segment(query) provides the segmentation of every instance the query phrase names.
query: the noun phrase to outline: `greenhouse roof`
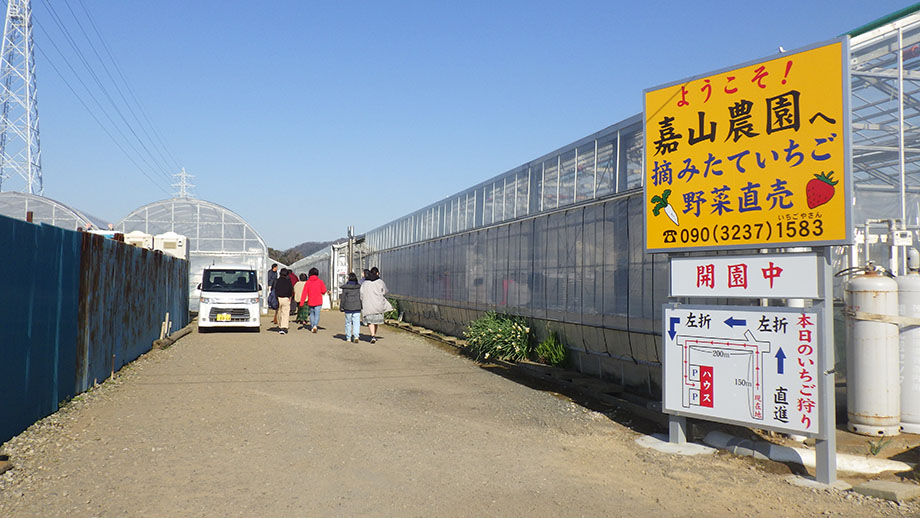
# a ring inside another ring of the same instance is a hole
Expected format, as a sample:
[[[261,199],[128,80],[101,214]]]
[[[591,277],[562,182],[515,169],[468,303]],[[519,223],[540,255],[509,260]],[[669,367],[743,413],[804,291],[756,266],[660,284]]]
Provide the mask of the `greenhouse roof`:
[[[158,234],[170,231],[186,236],[189,240],[189,249],[191,253],[200,252],[228,253],[252,253],[267,254],[267,246],[259,233],[240,216],[229,209],[214,203],[194,198],[172,198],[154,202],[134,210],[116,225],[116,229],[125,232],[138,230],[151,234]]]
[[[95,228],[102,229],[107,228],[108,222],[73,208],[53,199],[42,196],[20,192],[8,191],[10,192],[0,192],[0,214],[22,220],[27,220],[27,213],[32,211],[32,222],[38,224],[42,223],[71,230]]]

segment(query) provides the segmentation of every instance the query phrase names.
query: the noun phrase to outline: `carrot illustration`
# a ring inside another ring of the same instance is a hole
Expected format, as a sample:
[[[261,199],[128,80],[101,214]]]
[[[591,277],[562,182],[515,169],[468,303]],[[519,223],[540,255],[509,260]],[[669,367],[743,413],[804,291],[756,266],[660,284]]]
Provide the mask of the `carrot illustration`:
[[[675,225],[679,226],[677,214],[671,205],[669,204],[668,199],[671,193],[671,189],[666,189],[660,196],[658,195],[652,197],[650,201],[655,205],[653,208],[653,213],[656,217],[660,212],[663,209],[665,213],[668,217]]]

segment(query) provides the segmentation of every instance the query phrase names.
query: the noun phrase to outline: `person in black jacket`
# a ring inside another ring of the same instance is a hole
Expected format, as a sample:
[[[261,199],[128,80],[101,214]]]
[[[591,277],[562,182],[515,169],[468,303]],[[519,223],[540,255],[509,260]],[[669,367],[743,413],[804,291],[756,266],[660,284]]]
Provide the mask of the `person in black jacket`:
[[[274,286],[276,282],[278,277],[278,273],[277,269],[278,267],[277,263],[273,263],[267,275],[267,282],[269,294],[274,291]],[[278,325],[278,311],[279,310],[275,309],[275,313],[273,319],[273,323]]]
[[[360,294],[360,286],[358,283],[356,274],[352,272],[348,274],[348,282],[341,287],[340,310],[345,313],[345,336],[346,341],[359,342],[360,332],[360,316],[362,308]]]
[[[279,277],[275,283],[275,293],[279,303],[278,313],[280,317],[280,334],[286,334],[288,330],[290,315],[291,302],[294,292],[288,273],[289,269],[282,269]]]

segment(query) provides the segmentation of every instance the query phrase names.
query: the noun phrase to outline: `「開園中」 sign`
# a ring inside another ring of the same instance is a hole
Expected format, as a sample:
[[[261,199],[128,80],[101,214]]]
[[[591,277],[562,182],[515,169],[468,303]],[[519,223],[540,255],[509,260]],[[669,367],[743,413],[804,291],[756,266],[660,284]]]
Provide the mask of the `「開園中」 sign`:
[[[849,205],[848,91],[847,44],[843,39],[832,43],[645,91],[644,108],[645,169],[644,188],[646,250],[656,252],[696,249],[743,248],[775,246],[818,246],[847,243],[851,240]]]
[[[816,308],[805,309],[756,307],[686,306],[688,305],[665,305],[663,342],[664,410],[668,413],[746,425],[786,432],[819,435],[818,407],[818,352],[822,313]]]
[[[819,298],[818,255],[811,253],[801,254],[766,254],[699,257],[670,257],[670,296],[675,297],[723,297],[756,298]]]

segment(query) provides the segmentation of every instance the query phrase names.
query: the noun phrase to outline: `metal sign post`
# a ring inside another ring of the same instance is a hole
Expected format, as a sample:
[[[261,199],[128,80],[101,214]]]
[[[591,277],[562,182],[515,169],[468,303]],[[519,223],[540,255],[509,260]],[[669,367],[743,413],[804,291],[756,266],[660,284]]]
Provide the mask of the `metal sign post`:
[[[816,444],[816,481],[826,484],[833,484],[836,480],[836,419],[835,384],[835,360],[833,318],[833,295],[832,248],[828,246],[822,248],[824,260],[820,262],[821,296],[817,305],[822,308],[824,315],[819,361],[818,391],[820,403],[819,408],[819,434]]]

